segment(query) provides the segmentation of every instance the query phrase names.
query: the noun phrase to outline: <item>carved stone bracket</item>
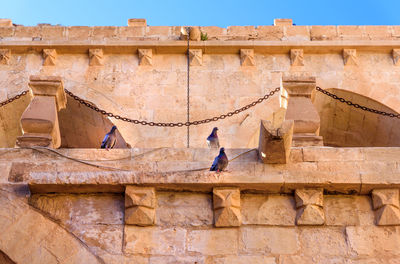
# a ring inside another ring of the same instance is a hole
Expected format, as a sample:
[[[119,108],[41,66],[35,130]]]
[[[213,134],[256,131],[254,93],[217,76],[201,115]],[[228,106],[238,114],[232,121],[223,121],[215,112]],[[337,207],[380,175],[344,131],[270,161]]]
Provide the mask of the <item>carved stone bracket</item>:
[[[314,189],[296,189],[295,193],[296,207],[297,211],[296,222],[297,225],[323,225],[325,222],[325,215],[323,209],[323,188],[316,188]]]
[[[294,124],[293,120],[286,120],[282,123],[280,127],[276,128],[274,127],[272,122],[263,120],[261,122],[259,144],[259,148],[260,158],[263,163],[272,164],[284,164],[288,162],[292,143],[293,129]]]
[[[244,66],[255,66],[254,53],[254,49],[240,49],[240,53],[241,65]]]
[[[344,65],[358,65],[356,50],[357,49],[344,49],[343,51],[343,55]]]
[[[55,49],[43,49],[43,66],[52,66],[56,65],[56,63],[57,53]]]
[[[400,66],[400,49],[393,49],[392,52],[392,54],[394,65],[399,66]]]
[[[202,50],[200,49],[189,49],[189,56],[190,66],[201,66],[203,61],[202,58]]]
[[[282,77],[282,84],[284,91],[281,92],[287,96],[287,109],[285,117],[285,120],[294,120],[293,137],[293,144],[295,147],[300,146],[322,146],[323,142],[322,137],[318,135],[320,126],[320,118],[316,109],[311,100],[311,94],[316,86],[316,80],[314,76],[310,76],[303,74],[301,75],[289,74]],[[281,100],[286,104],[285,100]]]
[[[103,66],[103,50],[101,49],[89,49],[89,65],[92,66]]]
[[[399,198],[399,189],[376,189],[372,191],[373,207],[375,211],[376,224],[381,226],[392,225],[400,225],[400,221]]]
[[[291,65],[294,66],[304,66],[304,54],[303,49],[291,49],[290,51]]]
[[[146,65],[151,66],[152,64],[152,49],[138,49],[139,63],[139,65],[143,65],[142,66]]]
[[[0,49],[0,64],[7,65],[8,65],[11,57],[11,50],[9,49]]]
[[[156,196],[154,187],[145,187],[127,186],[125,192],[125,224],[130,225],[146,226],[150,226],[155,224],[155,219]]]
[[[34,97],[24,112],[21,117],[21,124],[24,134],[17,138],[17,145],[22,147],[27,146],[45,146],[54,148],[58,148],[61,144],[61,140],[58,119],[58,111],[66,107],[67,99],[63,87],[63,83],[61,77],[47,76],[31,76],[29,84],[32,93]]]
[[[240,192],[239,188],[233,188],[219,187],[213,189],[213,199],[214,215],[215,227],[235,227],[241,225],[240,199]]]

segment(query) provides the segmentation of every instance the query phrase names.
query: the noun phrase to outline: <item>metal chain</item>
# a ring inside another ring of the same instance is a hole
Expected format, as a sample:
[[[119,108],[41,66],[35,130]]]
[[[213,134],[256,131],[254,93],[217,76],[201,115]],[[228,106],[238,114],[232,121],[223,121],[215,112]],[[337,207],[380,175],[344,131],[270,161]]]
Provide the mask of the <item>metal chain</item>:
[[[17,95],[7,100],[0,103],[0,107],[2,107],[20,98],[25,95],[30,91],[28,90],[26,90]]]
[[[374,109],[354,103],[350,101],[340,97],[325,90],[320,87],[318,87],[317,85],[316,90],[332,98],[355,108],[365,111],[381,115],[400,119],[400,114],[389,113],[387,112]]]
[[[188,121],[184,123],[180,122],[176,123],[152,122],[141,120],[132,119],[111,113],[106,111],[99,108],[79,97],[75,95],[71,92],[66,89],[64,89],[66,93],[81,104],[84,105],[93,110],[100,113],[105,116],[112,117],[119,120],[136,124],[152,126],[165,127],[179,127],[186,126],[188,127],[194,125],[199,125],[217,121],[240,113],[248,109],[257,105],[273,96],[273,95],[281,90],[279,86],[262,97],[245,106],[235,110],[222,115],[209,118],[201,120],[192,121]]]
[[[190,27],[187,27],[187,122],[191,121],[190,120],[190,56],[189,52],[190,40]],[[187,127],[187,148],[189,148],[190,144],[190,129],[188,125]]]

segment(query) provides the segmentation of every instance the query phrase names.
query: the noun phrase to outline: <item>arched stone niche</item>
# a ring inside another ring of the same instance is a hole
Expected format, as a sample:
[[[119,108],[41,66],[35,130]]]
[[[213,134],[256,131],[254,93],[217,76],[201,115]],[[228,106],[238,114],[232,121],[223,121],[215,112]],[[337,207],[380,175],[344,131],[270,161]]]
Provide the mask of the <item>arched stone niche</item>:
[[[321,119],[320,134],[324,140],[324,145],[338,147],[391,147],[400,146],[400,120],[375,114],[355,108],[318,92],[313,93],[313,101],[319,113]],[[371,108],[387,112],[396,113],[395,111],[381,103],[372,99],[359,94],[335,88],[328,89],[328,91],[353,102]]]

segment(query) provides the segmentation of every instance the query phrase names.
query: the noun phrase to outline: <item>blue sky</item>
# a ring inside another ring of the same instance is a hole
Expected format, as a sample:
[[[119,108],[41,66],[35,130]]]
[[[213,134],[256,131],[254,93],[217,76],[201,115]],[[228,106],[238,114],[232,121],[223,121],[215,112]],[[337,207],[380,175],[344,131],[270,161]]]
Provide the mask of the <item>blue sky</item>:
[[[30,26],[42,23],[59,24],[69,26],[77,25],[90,26],[126,26],[128,18],[147,18],[147,24],[152,26],[163,25],[191,25],[208,26],[213,25],[223,27],[231,25],[271,25],[274,18],[292,18],[297,25],[400,25],[400,0],[346,0],[329,1],[325,0],[300,0],[296,1],[274,0],[255,1],[217,0],[192,1],[168,0],[159,1],[141,0],[55,0],[51,1],[37,0],[1,0],[0,18],[11,18],[15,24]]]

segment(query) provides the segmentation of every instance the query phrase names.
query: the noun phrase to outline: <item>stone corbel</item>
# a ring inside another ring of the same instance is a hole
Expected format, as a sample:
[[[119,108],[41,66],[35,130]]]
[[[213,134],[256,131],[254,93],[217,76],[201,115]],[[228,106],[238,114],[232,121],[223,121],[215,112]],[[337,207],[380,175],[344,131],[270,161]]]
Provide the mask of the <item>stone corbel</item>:
[[[189,56],[190,66],[201,66],[203,61],[202,58],[202,50],[200,49],[189,49]]]
[[[0,49],[0,64],[7,65],[8,65],[11,57],[11,50],[9,49]]]
[[[156,199],[155,188],[153,187],[145,187],[127,186],[125,192],[125,224],[129,225],[148,226],[154,225],[156,217],[155,216]]]
[[[399,189],[376,189],[372,191],[372,196],[373,206],[375,213],[376,224],[380,226],[395,225],[400,225],[400,221],[399,198]]]
[[[316,188],[314,189],[296,189],[295,192],[296,210],[297,208],[296,223],[298,225],[323,225],[325,222],[325,215],[323,209],[323,188]]]
[[[57,53],[55,49],[43,49],[43,66],[54,66],[56,63]]]
[[[61,144],[61,140],[58,119],[58,111],[66,107],[67,99],[63,87],[63,83],[61,77],[49,76],[31,76],[29,84],[30,90],[34,97],[24,112],[21,117],[21,124],[23,131],[23,135],[17,138],[17,145],[22,147],[31,146],[44,146],[54,148],[58,148]]]
[[[291,66],[304,66],[304,54],[303,49],[292,49],[290,50]]]
[[[103,66],[103,50],[101,49],[89,49],[89,65],[92,66]]]
[[[152,64],[152,49],[138,49],[139,63],[139,65],[144,66],[146,65],[151,66]]]
[[[213,189],[213,199],[214,215],[215,227],[236,227],[241,225],[240,197],[240,190],[237,188],[231,188],[219,187]]]
[[[344,49],[343,51],[343,55],[344,65],[358,65],[356,50],[357,49]]]
[[[241,65],[244,66],[255,66],[254,53],[254,49],[240,49],[240,55]]]
[[[318,135],[320,126],[320,118],[316,109],[311,100],[311,94],[316,86],[316,81],[315,77],[302,74],[300,75],[284,75],[282,79],[282,86],[284,90],[281,92],[287,96],[286,100],[281,100],[284,104],[287,99],[287,108],[285,118],[285,120],[294,120],[293,137],[293,144],[295,147],[302,146],[322,146],[323,142],[322,137]]]
[[[394,65],[399,66],[400,66],[400,49],[393,49],[392,54]]]

